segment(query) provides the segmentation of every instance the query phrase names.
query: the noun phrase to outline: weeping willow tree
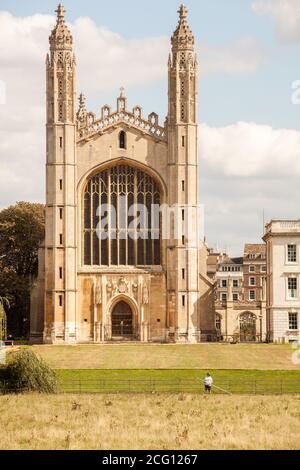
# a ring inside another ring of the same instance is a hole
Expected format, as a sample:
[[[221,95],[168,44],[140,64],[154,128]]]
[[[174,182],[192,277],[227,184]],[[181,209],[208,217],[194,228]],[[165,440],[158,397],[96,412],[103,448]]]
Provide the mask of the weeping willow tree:
[[[0,297],[0,341],[4,341],[6,340],[7,330],[7,321],[5,309],[5,304],[9,309],[9,303],[7,299],[3,297]]]

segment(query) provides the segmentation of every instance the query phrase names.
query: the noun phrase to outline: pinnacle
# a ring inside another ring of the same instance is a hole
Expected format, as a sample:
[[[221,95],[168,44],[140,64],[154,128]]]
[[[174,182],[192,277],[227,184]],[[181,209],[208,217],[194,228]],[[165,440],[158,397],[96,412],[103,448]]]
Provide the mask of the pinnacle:
[[[63,21],[64,21],[65,15],[65,10],[64,6],[60,3],[58,6],[56,11],[58,20]]]
[[[185,20],[187,18],[188,12],[187,7],[183,4],[181,4],[178,11],[180,18],[180,20]]]

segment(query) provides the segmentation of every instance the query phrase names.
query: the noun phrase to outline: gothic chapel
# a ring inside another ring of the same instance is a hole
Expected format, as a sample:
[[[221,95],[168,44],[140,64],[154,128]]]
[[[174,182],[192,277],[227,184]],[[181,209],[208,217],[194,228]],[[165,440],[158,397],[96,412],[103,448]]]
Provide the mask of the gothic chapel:
[[[171,39],[172,50],[168,61],[168,115],[162,127],[155,112],[145,117],[140,106],[128,109],[126,94],[122,88],[114,110],[108,104],[102,107],[100,117],[87,110],[84,96],[80,94],[78,110],[76,104],[76,63],[73,51],[73,39],[65,20],[64,6],[58,5],[57,21],[50,37],[50,50],[46,62],[47,84],[47,145],[46,168],[46,229],[45,240],[39,251],[39,274],[31,293],[31,341],[51,344],[98,343],[117,341],[194,343],[208,340],[214,333],[215,320],[212,303],[212,284],[206,274],[207,249],[198,232],[199,204],[199,189],[197,105],[197,84],[198,66],[194,48],[195,39],[187,22],[187,8],[181,4],[179,11],[179,23]],[[192,228],[193,237],[177,231],[176,225],[184,226],[187,219]],[[176,207],[176,211],[152,211],[153,207]]]

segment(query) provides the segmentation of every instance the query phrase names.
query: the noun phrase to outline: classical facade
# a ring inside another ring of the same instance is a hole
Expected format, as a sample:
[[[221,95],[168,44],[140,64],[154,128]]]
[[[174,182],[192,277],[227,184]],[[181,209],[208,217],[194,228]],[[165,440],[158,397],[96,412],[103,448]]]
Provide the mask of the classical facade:
[[[99,117],[86,109],[85,98],[81,93],[77,109],[76,80],[76,61],[74,56],[72,35],[65,22],[64,6],[58,5],[57,22],[50,36],[50,51],[46,60],[47,85],[46,238],[39,255],[39,276],[32,291],[31,324],[31,341],[51,343],[101,342],[126,339],[139,341],[196,342],[215,336],[215,322],[212,299],[212,282],[207,276],[206,261],[207,251],[198,234],[199,177],[198,158],[197,91],[198,65],[194,50],[194,37],[187,22],[187,9],[182,5],[179,11],[179,22],[171,40],[172,48],[168,64],[168,116],[161,126],[155,112],[144,118],[141,106],[129,109],[124,89],[119,93],[115,110],[104,104]],[[186,231],[186,224],[193,228]]]
[[[267,246],[267,320],[269,339],[270,341],[282,343],[291,342],[300,340],[300,234],[300,220],[273,220],[266,225],[266,230],[264,238]]]
[[[262,342],[268,340],[266,313],[266,260],[265,255],[266,249],[264,244],[251,245],[247,244],[244,251],[244,257],[234,258],[230,258],[226,253],[215,253],[210,251],[208,258],[208,274],[214,281],[214,307],[216,324],[217,340],[227,342]]]

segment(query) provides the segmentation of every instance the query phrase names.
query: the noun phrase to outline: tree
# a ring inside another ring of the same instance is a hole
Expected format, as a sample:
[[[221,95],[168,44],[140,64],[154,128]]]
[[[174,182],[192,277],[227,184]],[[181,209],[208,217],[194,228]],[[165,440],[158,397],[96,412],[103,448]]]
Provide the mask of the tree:
[[[27,333],[29,326],[30,302],[30,291],[33,278],[37,275],[38,259],[38,249],[44,238],[45,229],[44,216],[44,206],[40,204],[33,204],[25,202],[20,202],[15,205],[8,207],[0,212],[0,296],[4,296],[9,300],[10,306],[7,312],[8,328],[15,335],[22,336]]]
[[[5,370],[6,388],[7,386],[8,391],[19,392],[27,391],[43,393],[56,393],[58,381],[55,372],[40,358],[34,354],[34,352],[28,349],[24,349],[12,354]]]

